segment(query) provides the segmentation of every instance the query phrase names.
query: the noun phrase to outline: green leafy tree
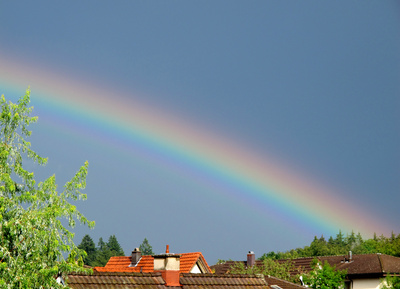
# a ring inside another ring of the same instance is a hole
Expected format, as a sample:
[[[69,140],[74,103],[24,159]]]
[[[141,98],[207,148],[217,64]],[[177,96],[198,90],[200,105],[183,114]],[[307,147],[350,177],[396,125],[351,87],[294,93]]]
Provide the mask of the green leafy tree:
[[[105,266],[105,265],[108,261],[111,255],[106,243],[104,242],[102,237],[99,238],[98,246],[96,252],[96,257],[94,261],[92,262],[92,266]]]
[[[346,237],[345,241],[349,250],[352,250],[355,246],[357,242],[357,238],[353,230],[351,233],[351,234]]]
[[[30,100],[30,89],[20,98],[17,103],[7,102],[2,94],[0,101],[1,112],[0,119],[0,129],[1,133],[0,146],[0,288],[62,288],[57,283],[55,277],[58,273],[81,272],[85,271],[76,260],[81,260],[86,253],[75,246],[73,239],[73,233],[68,230],[75,226],[76,221],[93,227],[94,223],[87,220],[70,201],[85,200],[87,196],[80,191],[85,188],[88,163],[86,162],[78,171],[71,181],[66,183],[62,192],[58,192],[54,175],[42,182],[37,183],[34,178],[34,173],[24,169],[23,162],[28,158],[41,165],[46,164],[47,159],[41,157],[31,149],[31,144],[25,139],[32,134],[28,129],[29,125],[37,121],[37,117],[30,117],[33,108],[29,106]],[[64,259],[63,255],[70,255],[69,261]]]
[[[99,251],[103,251],[107,249],[107,244],[104,242],[102,237],[100,237],[99,240],[98,245],[98,249]]]
[[[111,257],[116,256],[124,256],[124,252],[117,239],[115,235],[111,235],[107,243],[105,242],[104,241],[102,237],[99,238],[98,246],[96,249],[96,254],[94,260],[89,264],[88,265],[95,267],[100,267],[105,266]]]
[[[292,249],[292,250],[284,252],[277,252],[271,251],[267,253],[265,253],[259,258],[258,258],[259,260],[270,259],[275,260],[290,259],[294,259],[299,257],[298,249],[296,250]]]
[[[273,251],[269,251],[271,252],[265,253],[260,257],[257,259],[262,260],[267,259],[278,260],[279,258],[279,252],[277,253]]]
[[[400,276],[393,276],[389,274],[389,275],[385,276],[387,277],[383,280],[383,284],[381,288],[382,289],[400,289]]]
[[[293,263],[289,260],[286,262],[280,262],[267,258],[262,261],[262,265],[246,267],[243,262],[237,262],[231,267],[229,272],[232,274],[253,274],[251,275],[259,274],[268,275],[272,276],[295,283],[299,283],[299,275],[294,275],[290,273],[295,270]]]
[[[125,255],[123,250],[118,241],[115,235],[111,235],[107,243],[107,248],[109,249],[110,253],[110,257],[113,256],[123,256]]]
[[[229,261],[232,261],[232,259],[227,260],[223,259],[218,259],[216,263],[216,265],[220,264],[224,264]]]
[[[139,247],[139,248],[142,253],[142,255],[154,255],[153,250],[152,252],[152,247],[149,243],[147,239],[148,238],[144,238],[143,242],[142,243]]]
[[[78,248],[85,251],[87,255],[83,259],[84,264],[91,266],[93,266],[93,262],[95,261],[97,253],[97,250],[95,244],[93,240],[89,235],[85,235],[82,240],[80,244],[79,243]]]
[[[328,247],[327,243],[324,237],[322,235],[320,239],[318,239],[316,235],[314,238],[314,239],[310,245],[311,255],[312,256],[325,256],[329,255],[330,251]]]
[[[336,236],[335,243],[340,246],[343,246],[344,244],[344,236],[341,230],[339,230],[339,232]]]
[[[380,253],[400,257],[400,234],[396,235],[392,232],[391,237],[380,236],[378,237],[375,233],[373,238],[364,240],[359,232],[357,235],[352,230],[351,234],[344,237],[343,233],[340,230],[335,239],[334,237],[330,236],[327,242],[323,236],[317,239],[316,235],[310,245],[284,252],[270,252],[261,256],[260,260],[267,258],[276,260],[285,259],[290,259],[302,257],[310,257],[334,255],[347,255],[351,251],[355,254],[367,254]]]
[[[328,262],[325,262],[321,267],[316,258],[313,262],[313,270],[309,273],[304,276],[304,281],[307,286],[311,288],[318,289],[336,289],[343,288],[344,284],[344,280],[346,275],[346,271],[340,270],[335,270],[335,267],[330,266]]]

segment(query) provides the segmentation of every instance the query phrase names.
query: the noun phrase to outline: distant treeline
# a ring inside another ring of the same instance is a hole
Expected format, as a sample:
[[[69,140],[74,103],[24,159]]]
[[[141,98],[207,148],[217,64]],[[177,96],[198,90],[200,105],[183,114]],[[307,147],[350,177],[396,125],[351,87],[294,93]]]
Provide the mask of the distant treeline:
[[[365,240],[362,237],[360,233],[356,234],[352,230],[352,233],[345,236],[340,230],[334,239],[331,235],[327,241],[323,235],[319,238],[316,235],[310,245],[302,248],[293,249],[285,252],[276,252],[272,251],[264,254],[258,259],[262,260],[267,258],[270,259],[291,259],[305,257],[340,255],[347,255],[351,250],[353,254],[361,254],[380,253],[400,257],[400,234],[396,235],[392,232],[391,237],[380,236],[378,237],[375,233],[373,238]]]
[[[116,256],[125,256],[124,252],[117,239],[115,235],[111,235],[108,240],[108,242],[104,242],[102,237],[99,240],[98,245],[96,248],[94,241],[89,235],[85,235],[82,240],[78,247],[86,252],[87,256],[83,260],[84,264],[89,266],[96,267],[104,267],[111,257]],[[143,255],[153,255],[152,247],[148,241],[145,237],[139,248]]]
[[[85,235],[82,240],[78,247],[83,250],[86,251],[87,255],[83,260],[84,264],[95,267],[96,266],[104,266],[112,256],[125,256],[124,252],[117,239],[115,235],[111,235],[108,240],[108,242],[104,242],[102,237],[98,240],[98,245],[96,248],[94,241],[89,235]]]

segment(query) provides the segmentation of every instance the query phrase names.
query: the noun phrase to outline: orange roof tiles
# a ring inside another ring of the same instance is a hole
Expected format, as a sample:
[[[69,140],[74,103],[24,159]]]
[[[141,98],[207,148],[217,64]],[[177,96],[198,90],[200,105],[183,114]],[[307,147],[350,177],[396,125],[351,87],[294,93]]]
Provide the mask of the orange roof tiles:
[[[142,256],[138,264],[134,267],[129,267],[131,263],[131,256],[116,256],[111,258],[104,267],[95,267],[94,269],[99,272],[154,272],[154,258],[151,256]]]
[[[94,270],[100,272],[154,272],[154,260],[153,256],[147,255],[142,256],[138,264],[134,267],[129,267],[131,263],[131,256],[122,256],[111,257],[107,264],[103,267],[95,267]],[[209,273],[211,270],[204,258],[201,252],[196,252],[194,253],[185,253],[181,254],[180,261],[180,273],[190,273],[190,271],[199,259],[205,266]]]
[[[202,253],[198,252],[194,252],[196,253],[187,253],[181,254],[180,261],[180,272],[183,273],[190,273],[190,271],[196,263],[199,258],[202,258],[205,263],[206,266],[210,273],[211,271],[211,270],[208,265],[205,261],[204,257],[203,257]]]

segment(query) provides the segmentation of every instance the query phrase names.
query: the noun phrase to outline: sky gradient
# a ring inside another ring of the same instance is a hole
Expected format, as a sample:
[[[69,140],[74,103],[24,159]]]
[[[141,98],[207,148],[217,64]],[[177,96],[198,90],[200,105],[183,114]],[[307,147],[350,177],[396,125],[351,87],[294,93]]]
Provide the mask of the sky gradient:
[[[128,255],[146,236],[156,252],[162,252],[168,243],[175,252],[202,251],[210,265],[218,259],[244,259],[247,251],[252,250],[258,255],[273,250],[286,250],[308,244],[315,235],[334,236],[339,230],[360,232],[369,239],[375,231],[379,234],[399,233],[399,155],[400,27],[399,5],[394,1],[365,3],[342,1],[331,3],[312,2],[218,1],[188,2],[136,1],[75,3],[42,1],[21,3],[1,2],[0,15],[4,24],[0,28],[0,93],[11,99],[17,99],[30,84],[35,114],[39,116],[31,141],[35,150],[49,158],[49,166],[38,169],[28,162],[39,179],[55,173],[60,186],[67,181],[85,160],[89,160],[88,201],[77,206],[87,217],[96,221],[96,229],[76,228],[76,243],[88,232],[95,241],[115,234]]]

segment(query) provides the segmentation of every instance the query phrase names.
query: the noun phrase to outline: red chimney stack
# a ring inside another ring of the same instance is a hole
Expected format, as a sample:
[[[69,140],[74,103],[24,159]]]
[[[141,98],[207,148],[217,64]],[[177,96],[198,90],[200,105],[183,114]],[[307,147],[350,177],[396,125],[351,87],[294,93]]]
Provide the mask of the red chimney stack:
[[[163,278],[166,283],[165,286],[181,286],[179,278],[180,276],[180,259],[181,255],[169,253],[169,245],[166,245],[166,254],[156,255],[154,257],[154,272],[161,272]]]
[[[255,264],[255,255],[253,251],[249,251],[249,253],[247,255],[247,267],[253,267]]]

